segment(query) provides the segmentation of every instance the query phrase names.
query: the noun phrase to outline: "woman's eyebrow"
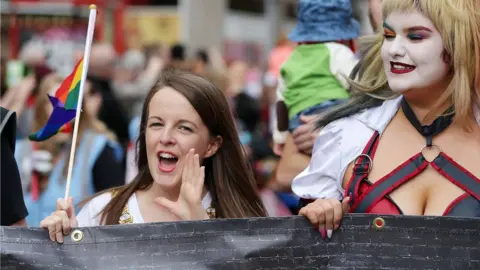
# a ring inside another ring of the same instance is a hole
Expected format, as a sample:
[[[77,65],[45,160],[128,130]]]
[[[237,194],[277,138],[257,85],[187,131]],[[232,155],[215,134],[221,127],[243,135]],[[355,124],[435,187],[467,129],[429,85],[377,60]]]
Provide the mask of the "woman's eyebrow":
[[[179,119],[178,122],[181,123],[186,123],[190,124],[194,127],[198,129],[198,126],[192,121],[185,119]],[[162,121],[162,118],[158,116],[151,116],[147,119],[150,120],[157,120]]]
[[[406,27],[405,32],[418,31],[422,31],[433,32],[430,28],[423,26],[413,26],[408,28],[407,29]],[[383,27],[393,32],[395,32],[391,26],[389,26],[385,21],[383,24]]]
[[[421,30],[429,32],[433,32],[432,30],[426,27],[422,26],[415,26],[407,28],[407,31],[417,31]]]
[[[152,116],[148,117],[148,120],[162,120],[160,117],[156,116]]]

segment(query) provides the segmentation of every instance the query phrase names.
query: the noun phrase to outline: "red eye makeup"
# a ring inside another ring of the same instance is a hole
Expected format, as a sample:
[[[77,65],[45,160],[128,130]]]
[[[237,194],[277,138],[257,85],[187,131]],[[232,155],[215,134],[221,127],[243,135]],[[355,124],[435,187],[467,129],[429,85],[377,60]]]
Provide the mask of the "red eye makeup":
[[[384,22],[383,26],[384,28],[384,36],[387,37],[395,37],[396,35],[396,34],[390,26]]]

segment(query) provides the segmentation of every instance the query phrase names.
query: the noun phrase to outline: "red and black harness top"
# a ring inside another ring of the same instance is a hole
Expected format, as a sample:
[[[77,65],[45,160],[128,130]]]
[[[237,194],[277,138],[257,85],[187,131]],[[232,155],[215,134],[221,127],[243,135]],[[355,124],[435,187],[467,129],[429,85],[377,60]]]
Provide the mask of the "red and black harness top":
[[[425,170],[429,165],[451,182],[466,192],[454,200],[446,209],[442,215],[447,216],[480,217],[480,179],[468,171],[443,152],[439,147],[432,144],[432,138],[449,126],[453,118],[453,107],[449,109],[445,115],[438,118],[429,126],[422,126],[411,109],[407,102],[402,100],[402,108],[407,118],[422,135],[426,137],[426,146],[418,153],[400,165],[390,173],[386,175],[373,184],[368,181],[368,177],[379,140],[379,133],[375,132],[365,147],[361,155],[356,159],[352,175],[345,189],[345,196],[350,196],[350,212],[355,213],[398,214],[404,214],[401,210],[389,196],[389,194]],[[423,154],[423,150],[434,147],[440,152],[432,162],[426,160]]]

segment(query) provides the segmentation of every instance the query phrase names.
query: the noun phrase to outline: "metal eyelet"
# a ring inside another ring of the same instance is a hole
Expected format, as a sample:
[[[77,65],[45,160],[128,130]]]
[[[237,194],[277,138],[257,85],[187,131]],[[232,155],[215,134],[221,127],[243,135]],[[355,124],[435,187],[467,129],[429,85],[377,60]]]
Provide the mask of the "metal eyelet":
[[[384,218],[378,217],[373,220],[373,226],[377,229],[382,229],[385,225],[385,220],[383,219]]]
[[[424,158],[426,159],[426,157],[424,151],[427,149],[431,149],[436,148],[438,150],[438,154],[435,156],[441,155],[439,154],[443,152],[443,150],[437,145],[434,144],[430,146],[426,145],[421,149],[421,153]],[[430,161],[426,160],[429,162],[432,162]]]
[[[83,232],[77,229],[78,230],[74,230],[71,235],[71,239],[75,242],[80,242],[83,238]]]
[[[361,154],[355,158],[354,162],[354,166],[357,165],[358,165],[357,162],[360,157],[362,157],[362,156],[367,158],[369,163],[368,166],[369,164],[368,168],[368,172],[370,173],[373,167],[373,161],[371,157],[369,155],[365,154]]]

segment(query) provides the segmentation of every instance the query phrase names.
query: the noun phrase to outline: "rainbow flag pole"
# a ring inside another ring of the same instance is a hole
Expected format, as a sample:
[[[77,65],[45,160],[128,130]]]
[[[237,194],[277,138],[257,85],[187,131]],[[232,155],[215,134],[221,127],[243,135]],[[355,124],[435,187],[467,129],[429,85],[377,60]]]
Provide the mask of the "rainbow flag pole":
[[[77,137],[83,98],[84,87],[86,79],[89,62],[90,54],[93,38],[95,24],[97,11],[96,6],[92,4],[89,7],[90,11],[85,49],[83,59],[81,78],[79,88],[79,92],[74,126],[72,142],[71,150],[69,160],[66,185],[65,196],[65,202],[68,198],[72,173],[76,148],[76,143]]]
[[[45,141],[59,132],[70,132],[71,128],[71,120],[76,119],[74,126],[71,151],[70,155],[65,194],[65,199],[68,198],[69,191],[75,153],[77,137],[83,98],[84,86],[86,79],[89,62],[90,53],[93,39],[94,29],[97,11],[95,5],[90,5],[90,13],[84,55],[76,65],[72,73],[67,77],[56,91],[54,96],[47,95],[52,105],[53,110],[45,126],[37,132],[30,135],[29,139],[33,141]]]

